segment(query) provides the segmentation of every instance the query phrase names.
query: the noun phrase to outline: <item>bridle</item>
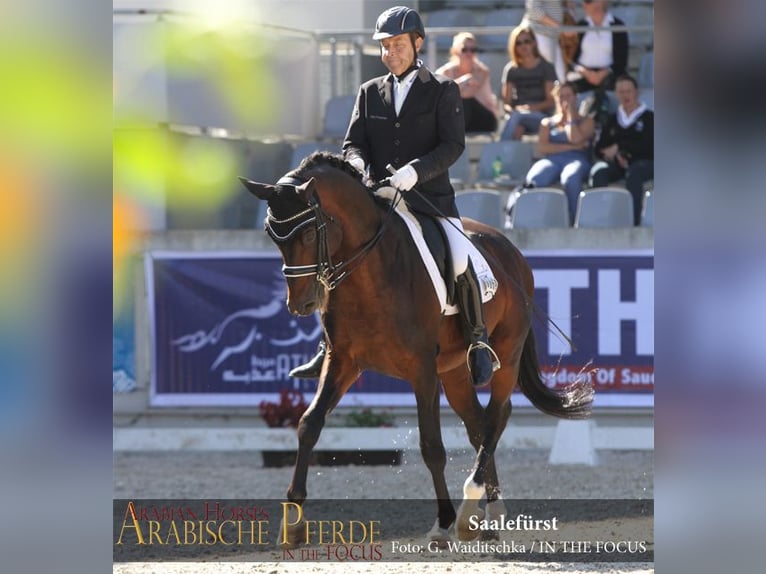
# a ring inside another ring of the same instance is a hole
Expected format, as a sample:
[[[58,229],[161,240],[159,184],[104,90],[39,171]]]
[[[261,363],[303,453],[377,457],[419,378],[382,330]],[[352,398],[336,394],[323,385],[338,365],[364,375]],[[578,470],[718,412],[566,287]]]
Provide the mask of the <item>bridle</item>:
[[[350,258],[334,264],[330,250],[327,229],[329,223],[338,224],[335,219],[323,211],[316,195],[309,199],[304,210],[283,219],[276,218],[269,206],[265,223],[265,230],[276,244],[288,242],[298,232],[313,223],[315,227],[317,242],[317,254],[316,263],[311,265],[282,265],[282,272],[286,279],[315,275],[318,282],[329,290],[333,290],[360,265],[364,257],[375,247],[382,237],[396,202],[392,202],[384,220],[373,237],[358,248]],[[284,176],[276,183],[277,187],[290,187],[294,189],[305,182],[292,176]],[[274,225],[284,225],[296,222],[282,235],[274,229]]]

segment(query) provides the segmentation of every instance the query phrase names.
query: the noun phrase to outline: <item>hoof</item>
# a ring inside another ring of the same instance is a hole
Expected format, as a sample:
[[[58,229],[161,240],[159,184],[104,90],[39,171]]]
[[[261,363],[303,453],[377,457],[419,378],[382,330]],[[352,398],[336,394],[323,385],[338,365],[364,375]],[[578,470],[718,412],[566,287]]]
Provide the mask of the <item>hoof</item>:
[[[486,515],[489,520],[502,520],[507,511],[502,499],[500,499],[487,503],[486,508]],[[488,541],[493,540],[499,540],[500,536],[498,531],[490,530],[482,531],[481,538]]]
[[[448,532],[448,529],[442,528],[439,526],[439,522],[437,518],[432,528],[428,533],[426,537],[429,542],[436,542],[438,548],[442,549],[447,548],[447,543],[452,540],[452,539]]]
[[[305,542],[306,524],[303,520],[297,523],[292,523],[288,524],[285,531],[284,519],[280,521],[279,534],[279,548],[286,549],[294,548],[301,545]]]
[[[481,541],[499,541],[500,537],[498,531],[481,530]]]
[[[460,541],[470,541],[476,539],[481,533],[480,529],[471,530],[469,520],[470,516],[475,516],[477,521],[484,519],[484,511],[478,507],[478,501],[472,500],[462,502],[458,514],[458,518],[455,525],[455,531],[457,536]]]

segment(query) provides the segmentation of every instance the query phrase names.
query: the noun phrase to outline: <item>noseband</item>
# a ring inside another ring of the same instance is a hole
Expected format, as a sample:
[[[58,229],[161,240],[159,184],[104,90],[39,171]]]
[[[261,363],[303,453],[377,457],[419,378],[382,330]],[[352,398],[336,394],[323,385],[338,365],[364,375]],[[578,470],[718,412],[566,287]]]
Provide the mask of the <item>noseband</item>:
[[[284,219],[277,219],[269,206],[264,229],[276,244],[287,242],[298,232],[313,223],[317,234],[317,263],[312,265],[282,265],[283,274],[287,279],[315,275],[318,282],[329,290],[333,290],[342,281],[360,264],[364,256],[374,248],[382,236],[388,221],[387,217],[374,236],[357,249],[355,253],[347,260],[334,265],[330,251],[327,232],[327,223],[337,223],[334,218],[328,215],[322,209],[315,194],[306,205],[306,209]],[[294,177],[284,176],[276,183],[277,187],[296,187],[306,182]],[[274,225],[284,225],[296,222],[284,234],[280,234],[274,229]]]

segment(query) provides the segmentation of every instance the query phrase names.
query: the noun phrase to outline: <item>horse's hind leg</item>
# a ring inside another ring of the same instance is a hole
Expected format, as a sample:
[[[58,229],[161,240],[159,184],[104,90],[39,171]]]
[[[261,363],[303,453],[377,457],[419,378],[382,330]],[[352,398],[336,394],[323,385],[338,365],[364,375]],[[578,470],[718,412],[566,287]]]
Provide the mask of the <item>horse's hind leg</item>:
[[[438,380],[434,369],[432,373],[419,378],[414,386],[417,405],[421,455],[432,476],[438,503],[438,518],[432,529],[428,534],[430,539],[443,544],[449,539],[448,529],[455,521],[456,513],[450,497],[445,478],[444,472],[446,464],[446,453],[443,443],[440,425],[440,413]]]
[[[464,500],[458,510],[456,529],[461,540],[475,538],[479,533],[471,530],[469,520],[472,515],[477,515],[478,501],[486,490],[487,496],[487,509],[492,516],[503,513],[503,505],[500,494],[494,456],[495,449],[504,430],[511,412],[510,393],[516,381],[518,371],[518,367],[510,367],[508,362],[504,362],[504,367],[495,374],[492,383],[490,400],[483,413],[482,428],[482,437],[473,471],[464,484]]]
[[[470,381],[470,374],[464,365],[441,376],[446,397],[451,407],[464,423],[471,444],[477,452],[481,446],[485,434],[483,421],[485,417],[484,410]],[[460,540],[470,540],[479,535],[478,531],[467,530],[467,516],[475,515],[481,518],[482,512],[478,505],[483,493],[481,486],[471,488],[472,484],[466,483],[469,488],[464,488],[463,500],[458,511],[458,516],[466,517],[462,522],[459,517],[456,524],[456,531]],[[494,471],[494,464],[489,467]]]

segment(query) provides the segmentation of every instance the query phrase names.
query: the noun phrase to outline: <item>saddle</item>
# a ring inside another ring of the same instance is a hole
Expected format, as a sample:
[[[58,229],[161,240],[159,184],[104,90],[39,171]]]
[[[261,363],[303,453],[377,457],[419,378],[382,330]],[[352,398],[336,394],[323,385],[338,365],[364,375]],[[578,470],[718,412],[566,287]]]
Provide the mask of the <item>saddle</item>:
[[[429,251],[433,257],[441,277],[444,281],[447,289],[447,299],[450,305],[455,303],[455,283],[452,279],[453,275],[453,270],[452,259],[449,255],[449,248],[448,239],[443,228],[436,219],[431,216],[418,212],[412,212],[412,214],[418,222],[420,226],[423,238]]]
[[[404,201],[399,201],[395,210],[397,214],[405,223],[418,250],[422,260],[429,274],[444,315],[453,315],[460,312],[455,304],[455,285],[447,238],[441,225],[434,218],[411,211],[407,207]],[[468,249],[470,259],[479,282],[483,303],[492,299],[498,288],[498,282],[486,260],[472,241]],[[397,191],[390,187],[383,187],[375,191],[375,195],[392,201]]]

